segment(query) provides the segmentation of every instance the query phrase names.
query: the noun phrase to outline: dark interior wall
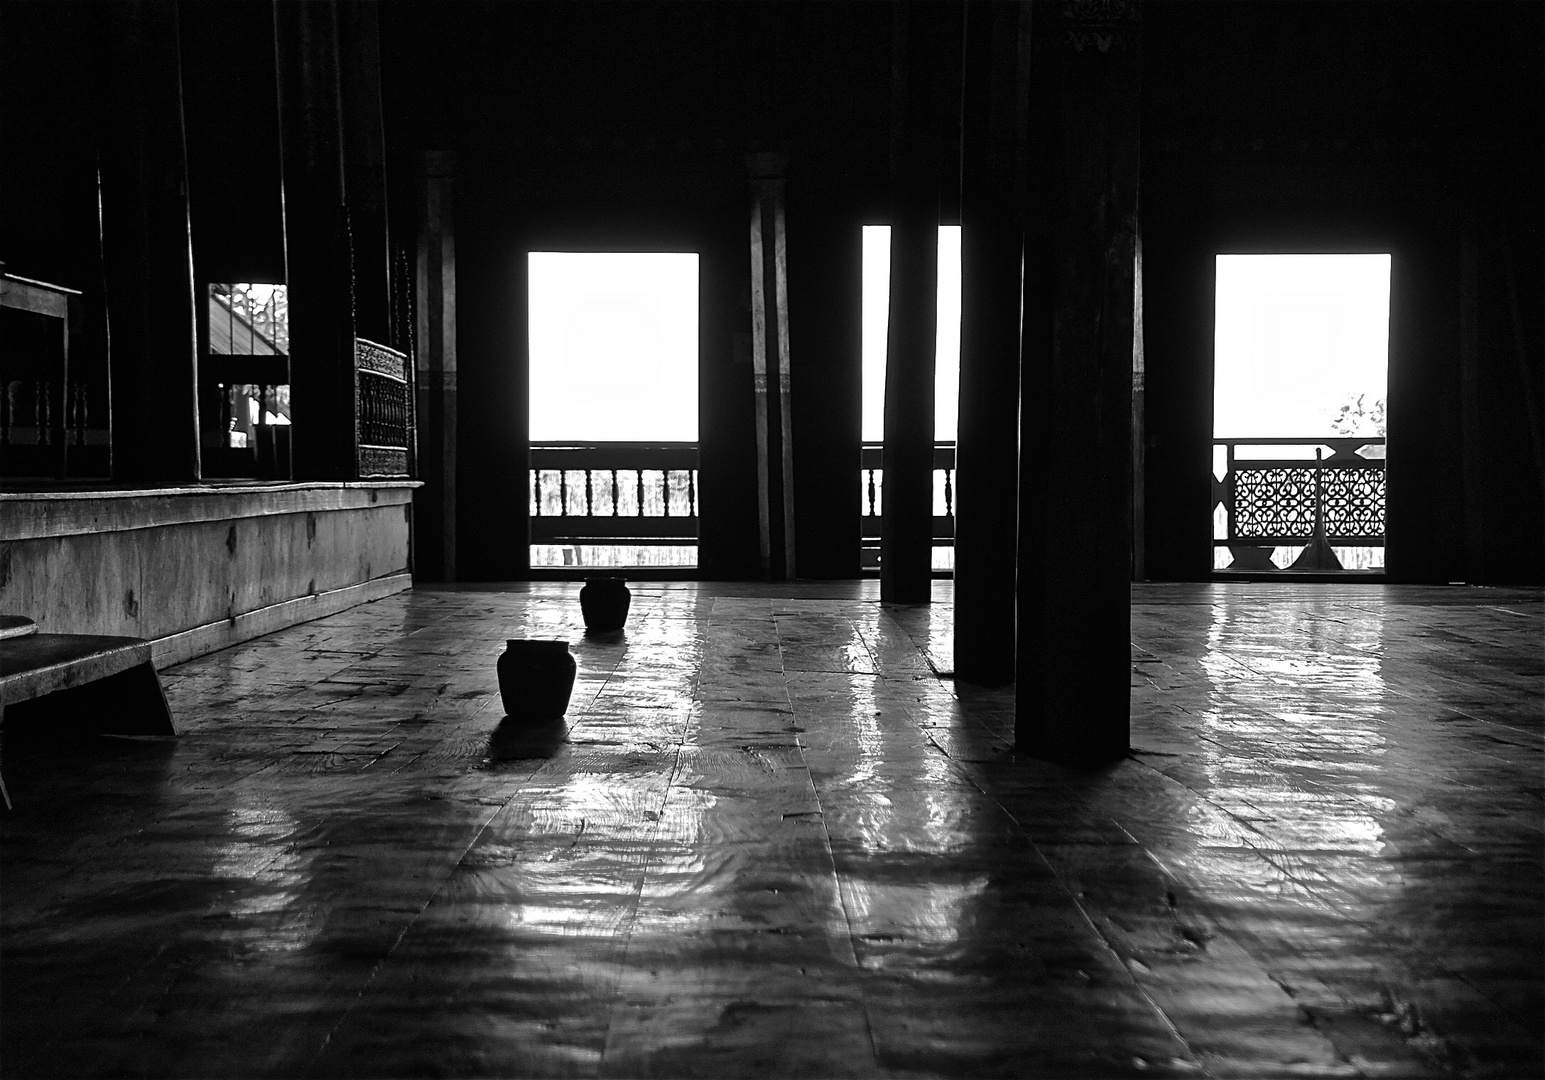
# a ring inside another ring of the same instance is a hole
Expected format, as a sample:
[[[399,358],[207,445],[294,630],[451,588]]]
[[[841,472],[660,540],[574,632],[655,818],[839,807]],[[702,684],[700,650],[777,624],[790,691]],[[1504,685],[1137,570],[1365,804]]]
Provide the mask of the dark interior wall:
[[[1196,579],[1207,574],[1210,476],[1212,259],[1220,250],[1390,250],[1396,257],[1391,343],[1390,576],[1410,580],[1525,581],[1545,575],[1545,499],[1542,495],[1542,206],[1545,7],[1536,3],[1165,3],[1145,4],[1142,224],[1145,256],[1146,556],[1151,577]],[[818,577],[852,572],[850,455],[857,425],[857,225],[878,219],[889,165],[892,7],[883,4],[693,3],[384,3],[380,9],[387,139],[397,231],[412,234],[418,156],[428,148],[458,151],[459,334],[462,354],[461,535],[464,576],[505,577],[523,572],[524,492],[524,254],[534,246],[661,247],[702,251],[703,573],[734,578],[756,572],[755,461],[750,372],[735,344],[747,325],[748,152],[787,152],[790,294],[802,572]],[[96,147],[116,99],[97,74],[105,6],[13,3],[0,7],[0,71],[4,92],[0,255],[9,270],[85,291],[72,364],[105,366],[107,337],[96,220]],[[180,8],[193,233],[200,278],[277,277],[271,5],[249,3]]]
[[[1525,4],[1170,3],[1145,5],[1142,225],[1145,246],[1146,552],[1150,577],[1205,578],[1209,564],[1213,257],[1221,251],[1378,250],[1395,253],[1391,372],[1390,576],[1412,580],[1524,580],[1540,576],[1539,390],[1539,5]],[[523,532],[524,502],[507,496],[524,467],[524,254],[544,226],[553,246],[696,245],[703,253],[703,572],[716,577],[755,573],[754,449],[749,370],[735,336],[745,333],[746,152],[773,148],[789,152],[790,304],[801,574],[820,577],[853,573],[848,456],[857,434],[856,224],[881,219],[888,150],[891,8],[878,4],[385,4],[382,8],[389,144],[399,165],[423,148],[455,149],[463,156],[458,225],[463,404],[461,538],[466,576],[505,576],[522,570],[511,541]],[[1460,237],[1478,213],[1477,362],[1467,429],[1460,374]]]
[[[459,171],[457,230],[459,404],[458,533],[461,576],[467,580],[499,580],[522,576],[527,568],[528,417],[527,254],[531,251],[691,251],[699,253],[700,523],[705,576],[742,577],[754,575],[756,540],[755,486],[743,482],[754,473],[754,444],[744,435],[752,426],[751,371],[734,360],[734,335],[750,317],[743,298],[749,287],[749,261],[745,251],[745,206],[733,177],[707,181],[700,163],[689,182],[682,176],[629,178],[626,199],[616,193],[623,183],[613,171],[589,179],[578,169],[556,183],[550,167],[537,179],[522,176],[519,163],[487,163],[474,156]]]
[[[1528,4],[1447,5],[1195,4],[1176,2],[1146,7],[1143,217],[1147,381],[1145,531],[1148,576],[1158,579],[1200,579],[1209,572],[1211,461],[1213,259],[1223,252],[1388,251],[1393,254],[1389,412],[1388,571],[1394,581],[1539,581],[1545,561],[1538,458],[1539,362],[1541,153],[1541,6]],[[1479,392],[1466,407],[1461,381],[1461,233],[1479,228]],[[1531,298],[1512,322],[1501,283],[1506,256],[1524,247],[1532,256],[1512,264]],[[1466,514],[1486,522],[1467,542]]]
[[[272,4],[258,0],[232,0],[219,4],[181,4],[179,8],[188,153],[189,193],[196,283],[285,281],[282,183]]]
[[[799,538],[802,576],[848,576],[857,573],[858,253],[864,216],[841,191],[875,184],[887,157],[890,11],[886,5],[548,3],[417,5],[387,3],[381,9],[386,131],[396,192],[414,192],[416,155],[423,149],[456,150],[459,402],[458,573],[467,580],[519,577],[526,573],[526,252],[533,250],[688,250],[700,252],[700,574],[712,578],[750,578],[758,573],[754,401],[750,349],[749,175],[746,154],[771,149],[788,154],[790,303]],[[844,454],[852,468],[829,467]]]
[[[0,257],[9,273],[79,289],[87,289],[100,274],[97,221],[97,157],[95,131],[98,121],[92,64],[99,47],[94,4],[7,4],[0,8],[0,85],[4,105],[0,120],[4,152],[0,154],[0,190],[4,200],[0,220]]]
[[[104,423],[108,384],[108,330],[99,228],[96,129],[105,119],[97,108],[95,67],[100,48],[97,4],[0,4],[0,200],[0,259],[7,273],[77,289],[82,295],[70,324],[72,379],[87,381],[92,425]]]

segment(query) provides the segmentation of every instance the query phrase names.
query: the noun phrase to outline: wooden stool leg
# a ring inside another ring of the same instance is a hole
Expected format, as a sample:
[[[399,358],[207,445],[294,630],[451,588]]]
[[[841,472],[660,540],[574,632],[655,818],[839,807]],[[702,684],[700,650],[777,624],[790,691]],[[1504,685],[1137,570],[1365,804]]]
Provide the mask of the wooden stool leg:
[[[3,775],[0,775],[0,802],[2,802],[6,811],[12,810],[13,806],[3,780]],[[0,729],[3,729],[5,709],[4,705],[0,703]]]
[[[141,736],[176,736],[169,707],[153,664],[147,662],[94,681],[10,706],[14,719],[32,723],[46,718],[50,722],[62,722],[78,733]]]
[[[78,688],[84,692],[75,705],[87,713],[85,718],[90,729],[102,734],[170,736],[176,735],[169,707],[153,663],[146,663]]]

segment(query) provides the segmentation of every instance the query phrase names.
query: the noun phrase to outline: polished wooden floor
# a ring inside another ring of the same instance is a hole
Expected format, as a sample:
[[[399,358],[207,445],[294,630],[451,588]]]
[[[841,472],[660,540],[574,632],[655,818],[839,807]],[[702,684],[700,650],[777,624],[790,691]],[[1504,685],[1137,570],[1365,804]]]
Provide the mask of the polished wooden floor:
[[[182,735],[173,741],[79,740],[6,729],[3,768],[15,802],[0,846],[0,1071],[6,1076],[1540,1076],[1545,883],[1542,879],[1542,605],[1539,591],[1260,584],[1141,586],[1134,590],[1131,756],[1096,772],[1048,765],[1012,749],[1012,693],[973,690],[950,680],[948,586],[932,607],[884,609],[870,586],[637,585],[625,639],[586,640],[571,584],[407,593],[192,661],[162,675]],[[493,665],[506,637],[568,638],[581,670],[566,723],[535,730],[502,724]]]

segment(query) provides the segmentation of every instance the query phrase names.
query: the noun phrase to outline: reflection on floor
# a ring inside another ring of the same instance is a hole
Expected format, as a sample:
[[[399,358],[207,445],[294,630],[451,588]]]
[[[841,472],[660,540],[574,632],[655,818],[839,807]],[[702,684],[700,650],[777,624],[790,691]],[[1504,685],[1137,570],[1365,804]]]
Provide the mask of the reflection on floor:
[[[1146,585],[1134,589],[1133,754],[1093,773],[1052,766],[1012,751],[1012,696],[950,682],[948,586],[932,608],[885,609],[860,583],[819,588],[638,584],[625,640],[585,640],[571,584],[407,593],[194,661],[164,674],[181,738],[82,746],[6,730],[5,769],[18,809],[4,820],[0,1064],[9,1076],[1039,1075],[1525,1076],[1542,1070],[1542,606],[1539,592],[1342,585]],[[493,662],[507,636],[569,639],[581,668],[566,731],[501,728]]]

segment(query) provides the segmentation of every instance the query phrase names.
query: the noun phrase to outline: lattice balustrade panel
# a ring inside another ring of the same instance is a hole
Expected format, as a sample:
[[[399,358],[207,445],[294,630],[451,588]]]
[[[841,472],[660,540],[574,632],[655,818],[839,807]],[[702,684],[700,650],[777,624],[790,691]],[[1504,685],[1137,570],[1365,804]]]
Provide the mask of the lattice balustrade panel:
[[[399,448],[406,447],[408,441],[410,408],[408,387],[403,383],[362,370],[359,374],[359,424],[360,442],[364,445]]]
[[[1241,539],[1275,537],[1312,537],[1315,530],[1316,469],[1309,468],[1236,469],[1234,488],[1234,535]],[[1327,468],[1320,471],[1319,479],[1326,535],[1332,537],[1381,536],[1385,530],[1385,474],[1381,469]]]
[[[1383,535],[1385,531],[1385,472],[1381,469],[1349,469],[1333,468],[1324,471],[1322,494],[1325,531],[1328,536],[1370,536]]]

